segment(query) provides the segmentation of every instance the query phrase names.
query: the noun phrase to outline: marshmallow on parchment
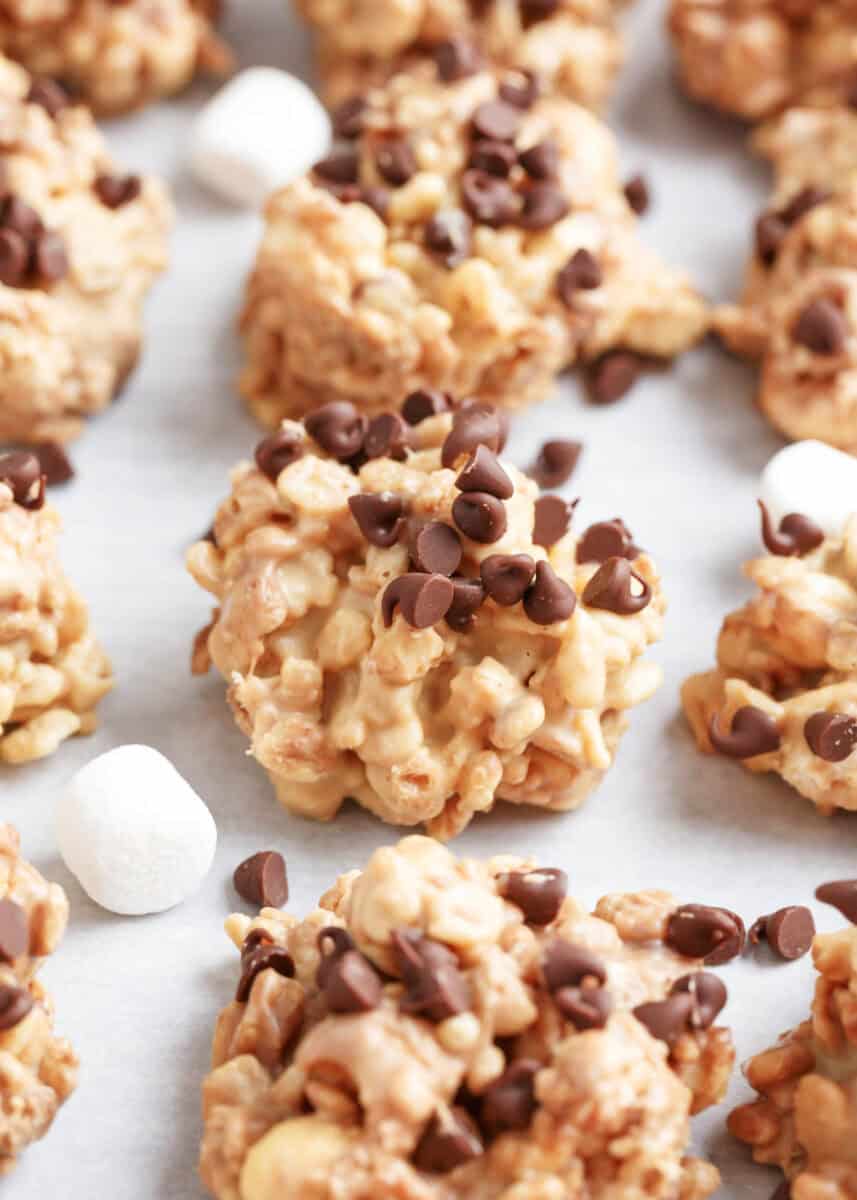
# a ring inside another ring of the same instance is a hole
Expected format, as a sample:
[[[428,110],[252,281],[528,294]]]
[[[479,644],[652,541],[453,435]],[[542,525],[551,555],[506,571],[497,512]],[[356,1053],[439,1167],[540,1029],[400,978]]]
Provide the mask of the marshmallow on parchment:
[[[810,517],[829,535],[836,536],[841,533],[844,520],[857,510],[857,458],[818,441],[804,440],[788,446],[773,456],[762,472],[759,497],[767,506],[773,519],[778,522],[789,513],[797,512]]]
[[[277,68],[255,67],[239,72],[201,109],[191,129],[190,168],[201,183],[235,205],[260,208],[271,192],[304,174],[316,162],[325,156],[331,141],[331,122],[321,103],[301,80]]]
[[[56,820],[59,849],[66,865],[90,897],[101,906],[121,915],[138,915],[163,911],[181,902],[198,888],[213,862],[217,835],[215,823],[206,805],[165,757],[150,747],[126,744],[98,757],[75,774],[60,797]]]

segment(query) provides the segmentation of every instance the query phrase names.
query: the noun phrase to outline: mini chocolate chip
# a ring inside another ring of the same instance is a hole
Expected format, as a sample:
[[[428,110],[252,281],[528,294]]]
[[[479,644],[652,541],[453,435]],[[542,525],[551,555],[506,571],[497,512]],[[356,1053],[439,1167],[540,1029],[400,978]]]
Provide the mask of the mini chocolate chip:
[[[471,120],[471,130],[474,137],[493,141],[508,142],[514,140],[520,123],[520,111],[513,106],[500,99],[485,101],[476,107]]]
[[[388,627],[392,625],[395,610],[397,606],[406,622],[414,629],[424,629],[435,625],[447,614],[452,603],[454,591],[453,584],[445,575],[413,572],[394,578],[386,587],[382,597],[382,613],[384,624]]]
[[[99,175],[94,181],[93,189],[101,202],[107,207],[115,210],[137,199],[142,191],[142,185],[139,175],[111,175]]]
[[[44,502],[45,479],[38,459],[34,453],[19,451],[0,456],[0,482],[11,489],[14,502],[23,508],[30,510],[40,509]]]
[[[363,97],[356,95],[343,101],[333,110],[332,117],[333,132],[336,137],[348,140],[356,139],[363,131],[365,114],[367,109],[367,103]]]
[[[559,168],[559,148],[555,140],[550,137],[535,144],[520,152],[518,160],[522,168],[532,179],[541,180],[553,179],[557,176]]]
[[[637,1006],[632,1010],[634,1016],[656,1039],[664,1042],[671,1048],[688,1029],[693,1007],[693,999],[688,993],[678,993],[669,996],[663,1000],[645,1003]]]
[[[333,401],[317,409],[306,416],[304,423],[306,431],[324,451],[341,462],[348,461],[362,449],[367,427],[366,419],[349,401]]]
[[[33,998],[26,988],[8,984],[0,984],[0,1031],[5,1031],[15,1027],[27,1016],[34,1006]]]
[[[408,426],[404,419],[397,413],[382,413],[370,420],[363,445],[363,449],[368,459],[388,457],[398,461],[404,461],[410,442],[410,436]]]
[[[574,611],[577,601],[576,593],[568,584],[557,576],[552,566],[546,560],[540,560],[536,566],[534,579],[523,600],[524,611],[530,620],[539,625],[548,625],[568,619]]]
[[[484,444],[480,444],[474,450],[454,483],[461,492],[485,492],[504,500],[511,498],[514,493],[514,485],[492,450]]]
[[[16,196],[12,195],[6,198],[3,202],[0,223],[4,228],[13,230],[28,242],[44,231],[44,223],[36,210]]]
[[[443,82],[454,82],[477,73],[483,66],[483,57],[473,42],[460,35],[434,46],[433,55],[439,76]]]
[[[776,723],[772,717],[756,707],[747,705],[741,707],[734,713],[728,734],[721,730],[717,714],[713,714],[709,722],[708,731],[710,740],[715,750],[723,755],[739,759],[745,759],[776,751],[780,747],[781,737]]]
[[[392,949],[397,968],[405,985],[405,991],[400,1001],[400,1010],[411,1015],[419,1015],[437,1023],[471,1008],[471,994],[467,980],[460,970],[456,955],[445,946],[424,936],[417,930],[395,930],[392,935]]]
[[[364,955],[355,949],[349,948],[340,953],[334,953],[325,963],[325,970],[321,972],[325,998],[330,1011],[341,1014],[373,1011],[380,1004],[383,993],[382,982],[377,972]]]
[[[649,586],[632,568],[627,558],[615,556],[607,559],[589,580],[581,598],[587,606],[611,612],[621,616],[636,614],[650,603],[652,594]]]
[[[647,181],[643,175],[638,173],[631,177],[626,183],[624,189],[625,198],[633,212],[639,216],[647,212],[651,202],[650,190]]]
[[[26,102],[38,105],[47,111],[50,116],[54,118],[71,103],[68,92],[55,80],[45,77],[38,77],[33,79],[26,97]]]
[[[559,298],[566,307],[573,308],[577,292],[581,290],[591,290],[599,288],[603,282],[603,273],[599,262],[590,251],[582,248],[575,252],[557,275],[556,286]]]
[[[37,237],[35,244],[31,252],[31,261],[35,273],[41,282],[48,284],[56,283],[67,275],[69,268],[69,264],[63,240],[57,232],[47,231]]]
[[[451,406],[450,398],[447,394],[433,389],[418,389],[408,395],[402,405],[402,416],[409,425],[415,426],[435,415],[448,411]]]
[[[576,501],[570,504],[558,496],[546,495],[536,500],[534,507],[534,520],[532,536],[535,544],[548,548],[552,546],[564,536],[570,526]]]
[[[857,744],[857,719],[844,713],[817,712],[809,717],[804,726],[805,740],[814,754],[827,762],[841,762],[849,757]]]
[[[602,986],[607,980],[607,970],[600,958],[587,948],[576,945],[562,938],[558,937],[551,940],[546,947],[542,968],[546,986],[551,993],[561,988],[580,985],[589,977]]]
[[[426,225],[424,236],[426,248],[441,259],[445,266],[451,268],[457,266],[469,256],[471,245],[471,220],[462,209],[447,209],[436,212]]]
[[[10,287],[20,287],[27,274],[29,262],[29,248],[24,238],[18,233],[10,229],[0,229],[0,283]]]
[[[758,503],[761,514],[762,539],[766,548],[773,554],[783,556],[801,556],[817,548],[825,539],[824,531],[809,517],[798,513],[789,513],[781,520],[778,531],[775,531],[766,505],[760,499]]]
[[[485,445],[496,454],[500,453],[504,447],[508,430],[508,425],[505,416],[492,407],[479,405],[473,405],[460,410],[455,414],[452,427],[443,444],[441,454],[441,462],[443,467],[454,467],[462,455],[470,455],[479,445]]]
[[[530,231],[541,231],[554,225],[568,213],[569,205],[562,191],[554,184],[543,182],[536,182],[523,194],[523,203],[517,223],[524,229]]]
[[[640,551],[633,543],[633,536],[619,517],[609,521],[594,523],[584,532],[577,546],[576,559],[578,563],[594,562],[603,563],[612,557],[636,558]]]
[[[672,949],[685,957],[700,958],[708,965],[717,965],[727,962],[742,952],[745,939],[745,932],[742,920],[738,915],[724,908],[697,904],[686,904],[678,907],[668,920],[664,941]]]
[[[0,899],[0,962],[11,963],[26,952],[29,946],[29,934],[27,913],[21,905],[8,898]]]
[[[409,542],[410,557],[414,570],[419,572],[452,576],[459,567],[462,556],[462,548],[459,536],[452,527],[440,521],[435,520],[417,524]]]
[[[531,583],[535,570],[535,561],[527,554],[507,555],[503,553],[487,556],[480,565],[480,573],[487,595],[498,604],[502,606],[511,606],[520,602]]]
[[[815,926],[813,916],[809,909],[803,906],[787,906],[771,914],[758,918],[750,929],[750,939],[755,945],[762,939],[766,939],[772,950],[781,958],[787,961],[795,960],[805,955],[810,948],[815,934]]]
[[[233,876],[233,881],[236,892],[249,903],[262,907],[270,907],[279,908],[287,902],[289,893],[285,860],[278,851],[261,851],[244,860],[236,869]]]
[[[487,1089],[483,1095],[480,1111],[480,1123],[490,1136],[496,1136],[504,1132],[526,1129],[536,1109],[534,1081],[541,1065],[537,1060],[520,1059],[511,1064]]]
[[[452,581],[454,589],[453,600],[445,618],[447,624],[453,631],[461,633],[470,629],[473,625],[475,614],[484,602],[485,592],[481,579],[473,579],[457,578]]]
[[[378,493],[362,493],[350,496],[348,500],[349,509],[363,536],[369,544],[382,548],[389,548],[399,540],[403,530],[406,505],[402,497],[389,491]]]
[[[483,1144],[476,1124],[464,1108],[454,1105],[452,1108],[439,1110],[432,1116],[415,1149],[412,1161],[418,1170],[431,1174],[445,1174],[483,1154]]]
[[[375,154],[375,165],[382,178],[395,187],[404,186],[413,176],[417,170],[417,162],[412,148],[406,138],[396,138],[380,145]]]
[[[527,924],[542,927],[551,923],[558,914],[568,891],[568,881],[566,873],[560,869],[546,868],[537,868],[532,870],[505,873],[497,877],[497,887],[501,896],[520,909]]]
[[[254,945],[249,945],[245,940],[245,947],[242,951],[242,972],[236,992],[235,1000],[243,1004],[249,998],[255,978],[264,971],[270,969],[287,978],[293,978],[295,973],[294,961],[285,949],[270,942],[260,940]]]
[[[780,212],[781,217],[789,224],[793,224],[815,207],[830,200],[832,194],[830,190],[821,188],[814,185],[808,185],[798,191],[785,207]]]
[[[531,71],[523,69],[507,76],[498,85],[498,95],[502,100],[516,108],[526,111],[530,108],[541,93],[541,87],[538,77]]]
[[[54,486],[62,484],[72,479],[75,473],[73,466],[63,447],[58,442],[49,442],[36,445],[31,449],[38,460],[41,472],[48,486]]]
[[[822,902],[833,906],[853,924],[857,924],[857,879],[832,881],[821,885],[815,889],[815,897]]]
[[[792,330],[793,340],[815,354],[821,356],[836,356],[844,351],[849,331],[847,321],[840,307],[833,301],[827,298],[821,297],[809,303],[801,312]]]
[[[553,439],[543,443],[534,464],[527,473],[543,488],[558,488],[570,478],[576,467],[583,449],[582,443],[567,439]]]
[[[641,372],[642,364],[640,357],[632,352],[616,350],[604,354],[589,370],[587,379],[590,402],[598,404],[611,404],[624,397],[631,389],[637,381]]]
[[[689,994],[693,1002],[690,1014],[689,1023],[692,1029],[703,1030],[710,1028],[716,1018],[725,1006],[728,996],[727,989],[718,976],[709,972],[699,971],[678,978],[671,987],[670,994]]]
[[[762,214],[756,221],[754,229],[754,238],[756,255],[765,266],[771,266],[776,259],[787,234],[789,227],[787,223],[779,214],[767,212]]]
[[[457,526],[465,536],[481,544],[492,544],[497,541],[505,534],[507,527],[507,516],[504,504],[499,498],[486,492],[462,492],[452,504],[452,516]]]
[[[254,457],[258,469],[274,483],[278,479],[280,472],[302,457],[304,453],[303,440],[292,430],[280,429],[261,440],[255,448]]]
[[[466,210],[476,222],[497,228],[515,220],[520,207],[517,195],[507,181],[479,170],[469,169],[462,176],[460,184],[462,201]]]
[[[514,146],[509,143],[495,140],[482,139],[476,142],[472,148],[468,160],[468,166],[477,170],[498,178],[506,178],[516,163],[517,157]]]
[[[359,177],[359,158],[357,150],[353,145],[346,143],[334,145],[329,154],[313,166],[312,170],[314,175],[323,180],[337,184],[357,184]]]

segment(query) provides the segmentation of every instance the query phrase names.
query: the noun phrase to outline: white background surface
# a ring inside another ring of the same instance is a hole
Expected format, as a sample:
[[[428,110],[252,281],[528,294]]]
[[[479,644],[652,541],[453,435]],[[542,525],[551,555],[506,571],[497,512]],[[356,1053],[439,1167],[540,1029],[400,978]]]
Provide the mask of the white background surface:
[[[208,601],[183,571],[184,549],[207,528],[231,463],[249,454],[259,435],[237,397],[232,383],[240,358],[233,322],[259,230],[257,218],[225,208],[197,188],[183,166],[189,121],[207,91],[201,85],[189,95],[107,128],[126,166],[161,172],[173,186],[179,214],[171,268],[148,309],[148,352],[120,403],[90,426],[73,451],[79,478],[53,496],[67,524],[62,556],[91,607],[96,630],[113,658],[118,686],[103,706],[97,735],[67,744],[47,763],[0,772],[0,812],[20,828],[28,857],[69,891],[73,916],[65,944],[43,972],[56,997],[59,1029],[73,1040],[82,1061],[80,1085],[45,1141],[27,1152],[16,1174],[0,1184],[2,1199],[201,1200],[195,1169],[200,1130],[199,1094],[216,1013],[234,989],[238,961],[221,923],[238,902],[229,879],[239,861],[259,848],[280,848],[289,860],[293,910],[304,911],[340,871],[356,866],[396,833],[355,808],[324,827],[281,812],[228,713],[219,678],[192,679],[187,662],[193,633],[207,620]],[[728,761],[700,757],[678,710],[678,688],[685,675],[710,664],[721,616],[749,592],[738,565],[759,550],[754,500],[758,471],[780,443],[751,405],[753,374],[713,347],[690,354],[671,372],[651,377],[614,408],[588,408],[572,381],[520,423],[509,446],[512,459],[525,466],[545,435],[579,437],[587,448],[567,494],[583,494],[579,525],[621,514],[661,567],[670,601],[665,641],[654,653],[667,672],[663,690],[635,715],[613,771],[581,811],[555,817],[507,808],[477,820],[454,846],[461,853],[530,852],[569,871],[573,890],[591,904],[605,891],[670,887],[681,900],[726,904],[748,920],[785,903],[810,903],[814,887],[825,879],[857,874],[854,817],[823,818],[776,779],[750,776]],[[765,196],[765,171],[742,151],[742,130],[687,104],[673,85],[658,0],[640,0],[628,24],[632,51],[613,112],[627,170],[645,169],[655,195],[642,233],[669,258],[690,268],[707,293],[724,298],[736,291],[752,217]],[[201,893],[175,911],[150,918],[116,918],[91,904],[58,860],[52,830],[54,801],[67,776],[97,753],[127,741],[148,742],[169,756],[204,797],[220,826],[218,857]],[[760,953],[723,969],[739,1053],[744,1058],[804,1015],[809,1002],[810,964],[777,965]],[[243,65],[270,63],[299,71],[307,62],[306,40],[279,0],[234,0],[225,27]],[[750,1162],[724,1131],[725,1106],[695,1122],[697,1140],[724,1172],[723,1197],[768,1197],[779,1176]],[[836,913],[814,906],[822,929],[838,925]],[[748,1095],[737,1074],[730,1099]]]

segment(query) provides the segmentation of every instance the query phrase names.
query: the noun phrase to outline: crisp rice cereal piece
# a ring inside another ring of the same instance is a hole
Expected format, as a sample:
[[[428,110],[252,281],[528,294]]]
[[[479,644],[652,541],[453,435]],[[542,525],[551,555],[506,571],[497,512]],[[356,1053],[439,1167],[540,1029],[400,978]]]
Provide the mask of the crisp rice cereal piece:
[[[412,836],[374,853],[364,871],[348,873],[305,920],[267,908],[255,919],[234,915],[226,926],[243,955],[238,997],[219,1014],[203,1097],[204,1130],[199,1171],[208,1190],[222,1200],[365,1200],[379,1195],[411,1200],[559,1200],[569,1196],[703,1200],[720,1182],[714,1166],[686,1156],[690,1114],[722,1099],[734,1059],[729,1030],[714,1023],[726,996],[719,980],[659,938],[641,943],[624,937],[611,916],[629,909],[674,913],[677,904],[666,892],[607,897],[592,914],[566,894],[566,880],[521,859],[459,860],[431,839]],[[708,1010],[688,1008],[676,995],[690,976],[696,998],[712,987],[718,998]],[[653,1006],[648,1019],[676,1011],[663,1041],[651,1034],[638,1005]],[[577,1006],[579,999],[594,1007],[586,1018]]]
[[[53,1031],[53,1004],[34,976],[42,960],[56,949],[64,932],[68,915],[68,902],[60,886],[48,883],[34,868],[20,857],[18,833],[9,825],[0,825],[0,902],[3,906],[2,950],[0,957],[0,1144],[0,1175],[13,1170],[18,1155],[31,1143],[46,1134],[60,1106],[77,1086],[77,1057],[65,1039],[57,1038]],[[10,937],[10,928],[20,932],[21,942]]]
[[[662,675],[642,655],[660,637],[665,604],[654,562],[633,546],[634,589],[649,596],[635,612],[591,606],[581,597],[600,563],[576,561],[577,535],[568,531],[547,549],[533,541],[538,485],[506,462],[502,468],[513,493],[505,503],[488,496],[505,520],[505,532],[485,542],[446,530],[462,551],[458,577],[479,579],[481,564],[492,555],[524,555],[542,568],[576,610],[537,624],[518,602],[506,607],[488,598],[463,633],[452,629],[439,609],[429,626],[414,629],[400,612],[385,626],[381,599],[392,580],[408,571],[413,530],[427,520],[456,527],[457,475],[466,455],[458,455],[454,469],[440,465],[445,441],[468,420],[466,408],[427,419],[410,430],[411,450],[368,460],[358,470],[324,455],[299,423],[289,422],[259,446],[257,457],[280,438],[293,447],[294,461],[269,474],[245,461],[233,471],[231,496],[218,509],[211,540],[190,549],[187,566],[198,583],[217,598],[218,608],[194,647],[194,669],[205,670],[211,661],[229,682],[229,699],[237,721],[287,809],[322,819],[331,819],[349,796],[391,823],[422,824],[439,837],[451,837],[498,799],[564,811],[578,806],[610,766],[631,708],[655,692]],[[368,545],[348,506],[361,493],[393,493],[402,500],[407,517],[388,546]],[[348,405],[356,429],[363,419]],[[311,418],[324,426],[325,408]]]
[[[697,340],[708,326],[706,307],[684,278],[666,267],[637,240],[637,223],[619,183],[614,138],[596,116],[558,96],[541,97],[525,110],[487,104],[497,98],[498,77],[485,70],[453,83],[442,83],[432,62],[425,62],[369,94],[359,122],[363,130],[309,175],[274,194],[267,205],[265,231],[247,289],[241,324],[247,355],[239,385],[254,414],[268,428],[335,398],[352,401],[365,411],[380,411],[416,387],[431,386],[515,408],[546,395],[558,371],[573,363],[591,362],[616,349],[669,359]],[[475,115],[478,128],[506,141],[497,155],[510,167],[506,180],[469,165]],[[545,141],[550,149],[528,168],[547,178],[532,178],[514,156]],[[566,267],[582,252],[589,281],[574,287]]]

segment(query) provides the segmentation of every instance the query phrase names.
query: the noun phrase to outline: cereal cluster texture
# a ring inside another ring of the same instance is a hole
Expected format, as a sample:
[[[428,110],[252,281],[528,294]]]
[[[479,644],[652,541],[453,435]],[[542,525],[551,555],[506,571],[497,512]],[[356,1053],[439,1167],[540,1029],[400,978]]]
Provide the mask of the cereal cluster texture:
[[[217,512],[211,538],[192,547],[188,565],[195,579],[218,600],[211,624],[198,637],[193,660],[198,671],[213,663],[229,682],[229,699],[236,718],[286,808],[328,820],[349,796],[393,824],[423,824],[438,837],[451,837],[498,799],[560,810],[576,807],[610,766],[631,709],[655,691],[662,673],[642,655],[660,635],[665,604],[655,566],[618,519],[597,524],[581,537],[570,529],[572,507],[556,496],[541,496],[537,483],[497,456],[505,437],[501,413],[480,404],[445,413],[443,395],[416,392],[402,410],[416,425],[391,412],[368,422],[352,405],[331,404],[299,423],[287,422],[232,473],[232,492]]]
[[[510,856],[481,861],[456,859],[435,840],[414,836],[374,853],[365,869],[343,875],[305,920],[268,908],[254,919],[233,915],[226,928],[242,954],[239,988],[216,1022],[211,1072],[204,1084],[203,1182],[219,1200],[359,1200],[380,1196],[414,1200],[558,1200],[574,1194],[605,1200],[624,1197],[701,1200],[718,1185],[716,1168],[686,1155],[690,1115],[722,1098],[733,1060],[729,1031],[714,1023],[727,997],[721,979],[676,947],[682,910],[666,891],[606,895],[591,914],[567,893],[565,875]]]
[[[42,960],[56,949],[63,935],[68,917],[68,903],[62,888],[46,881],[32,866],[21,858],[17,832],[9,825],[0,825],[0,1175],[12,1170],[20,1153],[47,1132],[60,1106],[74,1089],[77,1081],[77,1059],[68,1042],[53,1033],[53,1001],[35,977]]]
[[[141,308],[148,290],[166,264],[166,239],[172,211],[161,183],[119,173],[87,109],[69,104],[65,93],[50,81],[34,81],[18,66],[0,57],[0,150],[2,154],[2,198],[0,202],[0,352],[4,364],[0,383],[0,443],[65,440],[78,433],[85,417],[108,406],[135,364],[141,345]]]
[[[67,738],[93,730],[97,703],[113,686],[110,665],[92,633],[86,607],[66,577],[58,559],[57,538],[61,521],[52,506],[30,507],[22,488],[29,486],[23,471],[12,484],[3,481],[10,458],[0,458],[0,763],[17,764],[48,756]],[[16,458],[35,463],[31,455]],[[37,469],[35,487],[39,487]]]
[[[340,108],[335,121],[339,137],[330,154],[305,177],[274,194],[267,204],[265,231],[248,286],[241,324],[248,359],[239,382],[253,413],[269,428],[329,400],[351,400],[366,412],[383,410],[417,387],[434,387],[512,407],[544,398],[559,371],[573,363],[598,361],[611,350],[669,359],[698,339],[707,327],[707,309],[683,276],[665,267],[638,239],[636,218],[619,182],[614,137],[591,112],[555,94],[540,96],[533,78],[473,69],[459,50],[448,59],[440,54]]]
[[[840,537],[826,537],[806,519],[792,514],[767,539],[775,551],[748,563],[743,570],[759,591],[741,608],[726,617],[717,644],[717,669],[687,679],[682,694],[684,708],[701,749],[735,758],[753,772],[775,771],[824,813],[857,809],[857,786],[853,755],[857,732],[857,517],[850,516]]]

